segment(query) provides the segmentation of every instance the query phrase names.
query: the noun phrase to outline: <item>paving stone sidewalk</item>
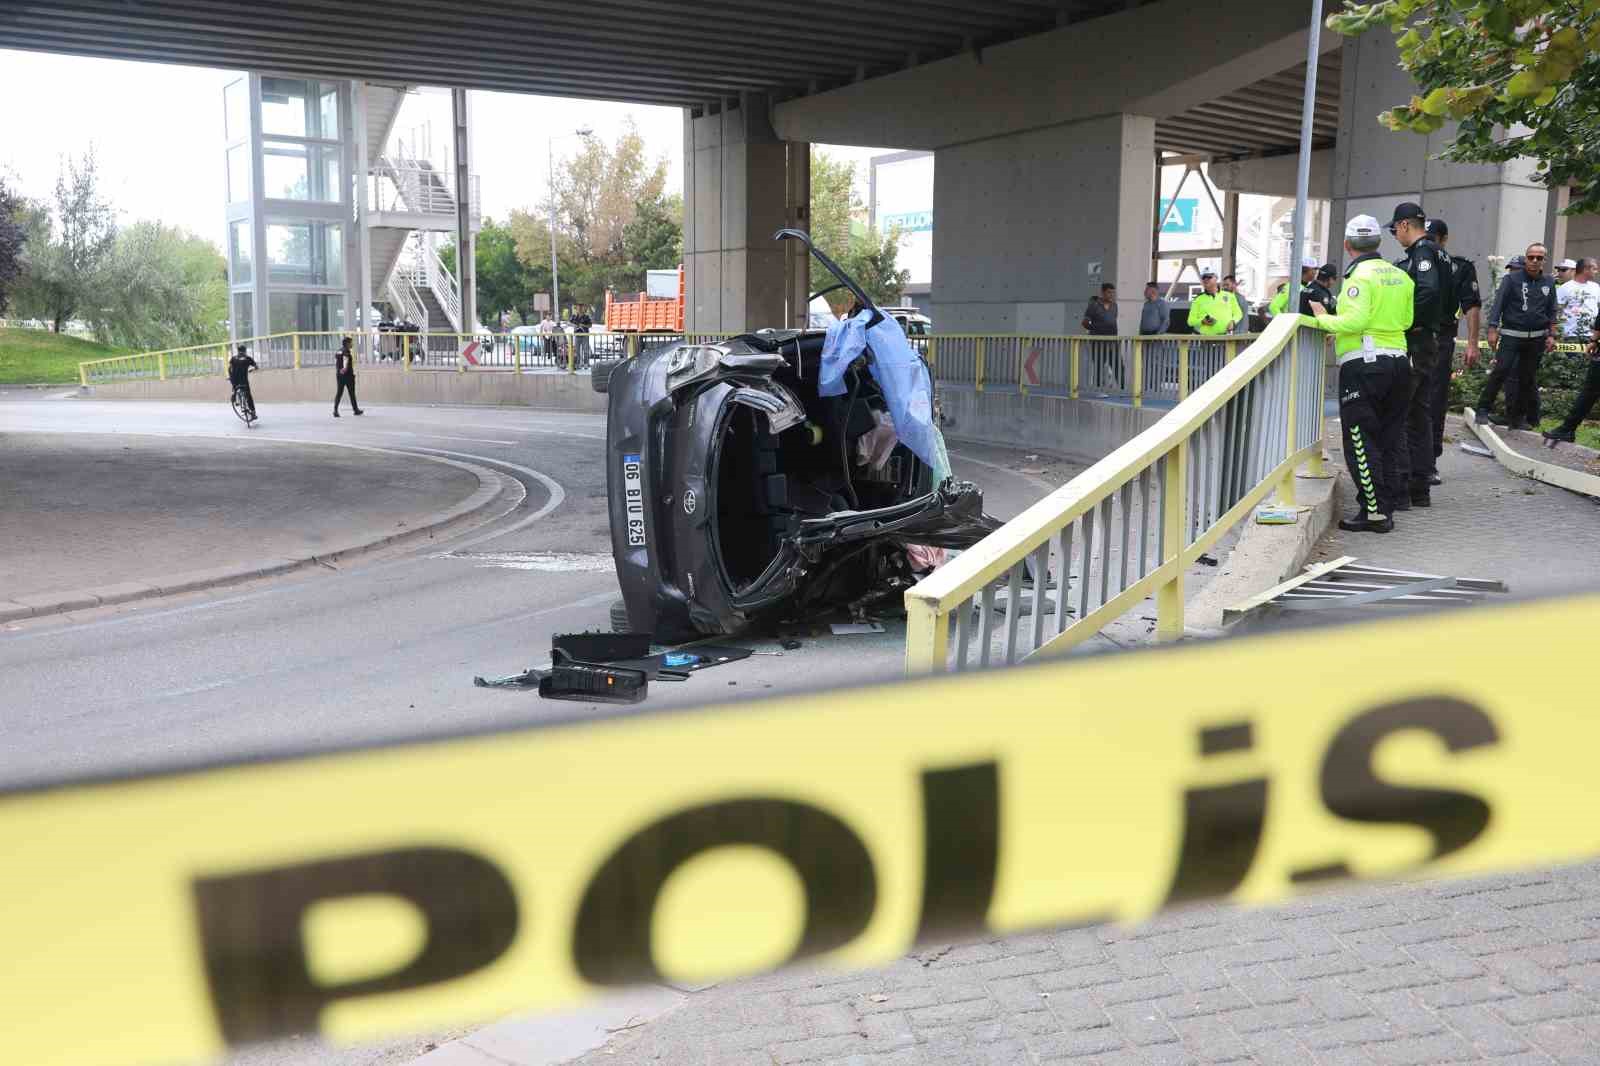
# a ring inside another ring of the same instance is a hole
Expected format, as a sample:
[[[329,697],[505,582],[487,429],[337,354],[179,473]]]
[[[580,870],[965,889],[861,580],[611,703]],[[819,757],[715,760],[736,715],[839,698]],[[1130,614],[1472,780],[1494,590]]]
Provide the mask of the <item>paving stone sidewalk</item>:
[[[1391,1066],[1461,1062],[1519,1065],[1600,1062],[1600,863],[1459,882],[1353,889],[1275,908],[1247,912],[1212,906],[1168,915],[1134,929],[1099,928],[1007,938],[921,953],[865,975],[795,972],[725,984],[693,994],[684,1006],[574,1061],[584,1065],[740,1066],[805,1063],[839,1066],[959,1066],[1062,1063],[1102,1066],[1156,1066],[1221,1063],[1299,1066]],[[1380,565],[1506,579],[1517,593],[1600,585],[1600,508],[1585,498],[1513,478],[1491,460],[1468,455],[1449,444],[1433,509],[1403,514],[1394,535],[1332,538],[1319,549],[1322,557],[1349,553]]]

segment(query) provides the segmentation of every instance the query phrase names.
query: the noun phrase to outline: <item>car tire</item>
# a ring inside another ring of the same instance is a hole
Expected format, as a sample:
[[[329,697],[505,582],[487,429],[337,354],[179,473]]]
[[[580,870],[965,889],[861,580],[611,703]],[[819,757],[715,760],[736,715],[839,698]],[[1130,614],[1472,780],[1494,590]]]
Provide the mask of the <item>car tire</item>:
[[[612,602],[610,606],[610,618],[611,628],[614,633],[627,633],[631,631],[625,600],[619,599]]]
[[[613,370],[622,360],[618,359],[595,359],[590,363],[591,383],[593,390],[597,393],[604,394],[608,393],[609,379]]]

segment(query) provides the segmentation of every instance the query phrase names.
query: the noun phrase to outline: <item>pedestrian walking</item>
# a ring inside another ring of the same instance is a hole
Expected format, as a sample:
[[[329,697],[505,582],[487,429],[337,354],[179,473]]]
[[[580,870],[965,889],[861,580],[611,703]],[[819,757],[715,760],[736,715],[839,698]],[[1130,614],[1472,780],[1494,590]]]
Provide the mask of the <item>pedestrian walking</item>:
[[[1414,316],[1414,285],[1408,274],[1378,256],[1382,233],[1374,216],[1360,215],[1347,222],[1343,246],[1350,263],[1343,280],[1338,312],[1331,312],[1318,301],[1310,304],[1318,327],[1334,335],[1339,372],[1340,415],[1346,464],[1358,490],[1359,509],[1353,517],[1339,521],[1340,529],[1352,532],[1388,533],[1395,527],[1391,508],[1393,480],[1387,474],[1405,449],[1405,419],[1410,373],[1406,337]]]
[[[1478,424],[1488,424],[1495,395],[1505,387],[1504,419],[1494,421],[1511,429],[1527,429],[1538,424],[1537,372],[1542,355],[1555,343],[1551,331],[1556,312],[1555,284],[1544,272],[1547,253],[1543,243],[1534,243],[1521,258],[1521,265],[1508,269],[1496,293],[1487,318],[1489,343],[1496,351],[1495,362],[1478,400],[1476,413]]]
[[[1450,262],[1426,233],[1426,217],[1419,205],[1404,201],[1396,207],[1389,229],[1406,251],[1395,263],[1413,280],[1413,321],[1405,336],[1410,369],[1409,394],[1406,400],[1406,447],[1397,470],[1390,474],[1395,484],[1393,508],[1398,511],[1431,506],[1431,478],[1435,464],[1433,452],[1430,380],[1439,371],[1438,342],[1445,286],[1451,277]]]
[[[347,336],[342,339],[341,346],[335,357],[335,365],[337,388],[333,409],[333,417],[340,417],[339,406],[342,399],[348,393],[351,408],[354,415],[359,416],[364,414],[358,403],[356,393],[355,359],[352,348],[352,338]]]
[[[1198,333],[1208,336],[1220,336],[1228,333],[1236,320],[1239,312],[1239,305],[1232,295],[1219,292],[1217,274],[1209,268],[1201,271],[1202,292],[1193,297],[1187,318],[1187,325]]]
[[[1443,484],[1437,469],[1437,460],[1442,455],[1445,423],[1449,403],[1450,383],[1454,374],[1456,341],[1460,319],[1465,318],[1467,325],[1467,344],[1464,360],[1465,367],[1475,366],[1479,359],[1481,300],[1475,265],[1469,259],[1448,253],[1449,228],[1443,219],[1433,219],[1428,222],[1427,233],[1450,263],[1450,278],[1444,288],[1437,345],[1437,369],[1427,382],[1429,411],[1432,422],[1432,453],[1435,461],[1430,468],[1429,485]]]
[[[1546,443],[1553,447],[1558,442],[1575,442],[1577,428],[1592,412],[1600,398],[1600,318],[1591,324],[1591,335],[1587,351],[1589,362],[1587,373],[1579,395],[1561,424],[1554,429],[1543,433]],[[1594,260],[1586,260],[1592,264]]]
[[[1141,309],[1139,333],[1144,336],[1165,334],[1170,331],[1170,320],[1171,310],[1169,301],[1159,295],[1159,285],[1153,281],[1145,285],[1144,294],[1145,301]]]

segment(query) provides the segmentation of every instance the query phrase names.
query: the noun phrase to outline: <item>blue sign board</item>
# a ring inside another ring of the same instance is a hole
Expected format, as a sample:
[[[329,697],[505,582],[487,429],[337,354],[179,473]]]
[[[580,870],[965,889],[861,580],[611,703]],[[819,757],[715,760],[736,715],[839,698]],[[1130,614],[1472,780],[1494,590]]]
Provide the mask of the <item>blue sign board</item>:
[[[1160,202],[1160,213],[1166,220],[1161,229],[1161,233],[1186,234],[1194,232],[1196,210],[1198,202],[1197,198],[1179,198],[1176,202],[1164,197]],[[1168,210],[1169,205],[1173,205],[1169,215]]]
[[[898,226],[904,232],[930,232],[933,227],[933,214],[931,210],[881,215],[881,227],[885,232]]]

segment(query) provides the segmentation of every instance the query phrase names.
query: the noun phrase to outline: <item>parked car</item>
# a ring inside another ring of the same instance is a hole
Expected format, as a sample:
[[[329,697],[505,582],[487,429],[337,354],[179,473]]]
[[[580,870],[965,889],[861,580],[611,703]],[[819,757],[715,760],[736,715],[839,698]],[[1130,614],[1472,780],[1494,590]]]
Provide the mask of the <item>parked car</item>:
[[[868,346],[843,372],[845,395],[820,395],[827,330],[765,329],[716,344],[669,343],[620,362],[609,373],[607,472],[611,541],[623,597],[613,623],[670,642],[741,631],[763,620],[808,616],[897,598],[915,580],[906,546],[968,547],[999,525],[985,514],[979,489],[935,470],[934,462],[949,468],[931,416],[932,377],[901,336],[893,353],[870,328],[887,319],[854,281],[843,282],[866,311]],[[883,428],[890,411],[899,411],[907,423],[886,441]],[[892,443],[878,462],[862,460],[866,444]],[[903,404],[908,382],[919,401],[915,418]],[[774,238],[811,241],[803,231],[782,230]],[[846,275],[814,247],[811,252],[840,279]],[[909,438],[925,453],[934,441],[932,462],[907,444]]]
[[[884,313],[894,318],[908,337],[915,339],[926,337],[934,331],[931,319],[917,308],[910,305],[884,308]]]

